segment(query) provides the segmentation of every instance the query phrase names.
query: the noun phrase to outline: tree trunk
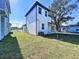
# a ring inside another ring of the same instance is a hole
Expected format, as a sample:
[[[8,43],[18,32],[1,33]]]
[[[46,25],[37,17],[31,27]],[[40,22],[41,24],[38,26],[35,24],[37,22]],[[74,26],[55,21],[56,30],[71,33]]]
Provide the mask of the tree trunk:
[[[55,27],[56,27],[56,32],[61,32],[61,26],[60,25],[62,24],[58,23],[57,23]]]
[[[55,16],[54,18],[54,30],[57,32],[61,32],[61,23],[58,19],[57,20]]]

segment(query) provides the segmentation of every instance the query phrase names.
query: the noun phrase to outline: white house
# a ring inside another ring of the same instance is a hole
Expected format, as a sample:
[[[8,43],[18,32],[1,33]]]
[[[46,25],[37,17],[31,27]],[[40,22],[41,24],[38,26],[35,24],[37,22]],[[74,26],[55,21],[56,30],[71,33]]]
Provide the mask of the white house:
[[[34,35],[38,35],[39,32],[43,32],[44,34],[48,34],[52,33],[51,26],[50,27],[51,21],[51,19],[48,15],[48,11],[50,11],[50,10],[40,3],[36,1],[29,11],[27,12],[25,16],[26,18],[27,32]]]
[[[9,23],[9,14],[11,13],[10,8],[9,0],[0,0],[0,39],[1,41],[4,37],[5,36],[9,33],[9,26],[10,28]]]
[[[26,25],[25,23],[22,27],[22,31],[25,32],[27,32],[26,28],[27,30]]]
[[[63,26],[63,31],[66,32],[78,33],[79,33],[79,25],[69,25],[67,26]]]

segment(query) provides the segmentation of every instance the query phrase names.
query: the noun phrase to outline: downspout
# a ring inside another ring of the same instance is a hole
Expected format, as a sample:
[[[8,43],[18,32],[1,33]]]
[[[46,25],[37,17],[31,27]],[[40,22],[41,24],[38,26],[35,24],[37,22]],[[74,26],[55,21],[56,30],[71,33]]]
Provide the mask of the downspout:
[[[0,41],[1,39],[1,14],[0,16]]]
[[[36,7],[36,35],[38,35],[37,26],[37,4]]]
[[[26,19],[26,32],[28,32],[27,29],[27,16]]]

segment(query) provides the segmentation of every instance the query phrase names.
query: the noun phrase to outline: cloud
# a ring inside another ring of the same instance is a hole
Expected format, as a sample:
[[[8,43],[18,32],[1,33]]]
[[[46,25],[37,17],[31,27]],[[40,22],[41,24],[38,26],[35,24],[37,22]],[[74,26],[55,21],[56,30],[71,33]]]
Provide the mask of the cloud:
[[[15,4],[19,2],[19,0],[10,0],[10,4],[11,3]]]
[[[19,20],[21,21],[14,20],[16,19],[11,19],[10,22],[12,25],[12,27],[20,27],[24,24],[26,24],[24,22],[26,21],[21,20],[23,21]]]
[[[39,0],[33,0],[36,1],[41,1]]]
[[[12,24],[12,27],[20,27],[24,24],[15,22],[10,24]]]

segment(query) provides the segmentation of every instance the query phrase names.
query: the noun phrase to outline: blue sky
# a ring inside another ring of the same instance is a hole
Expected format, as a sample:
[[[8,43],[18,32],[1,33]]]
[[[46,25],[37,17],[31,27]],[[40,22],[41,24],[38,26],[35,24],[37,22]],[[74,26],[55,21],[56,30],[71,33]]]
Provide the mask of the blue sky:
[[[34,3],[36,1],[38,1],[47,7],[51,4],[52,0],[10,0],[11,10],[10,21],[13,25],[14,26],[20,26],[24,24],[25,24],[25,19],[26,21],[25,17],[24,17],[27,12],[31,7]],[[68,23],[75,23],[79,21],[79,13],[78,15],[79,11],[79,8],[75,10],[73,16],[76,16],[75,20],[71,22]],[[76,12],[75,13],[75,11],[76,11]]]
[[[11,10],[10,21],[13,25],[14,26],[20,26],[25,23],[25,16],[24,18],[25,15],[34,3],[36,1],[38,0],[35,0],[10,0]],[[37,1],[41,2],[43,5],[48,6],[50,5],[52,0],[39,0]]]

